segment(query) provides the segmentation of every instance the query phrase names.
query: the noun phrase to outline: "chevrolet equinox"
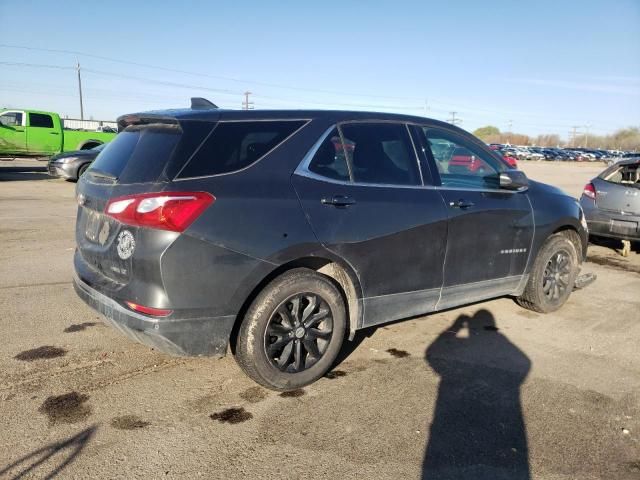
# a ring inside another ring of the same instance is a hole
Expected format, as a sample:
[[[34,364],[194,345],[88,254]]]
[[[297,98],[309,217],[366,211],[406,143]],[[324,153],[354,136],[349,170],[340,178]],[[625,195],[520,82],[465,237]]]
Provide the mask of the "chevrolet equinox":
[[[78,204],[74,286],[81,299],[103,314],[108,323],[135,340],[173,355],[224,355],[230,347],[242,369],[256,382],[276,390],[293,390],[317,380],[331,368],[345,339],[352,339],[358,329],[501,296],[513,296],[522,307],[547,313],[562,307],[572,290],[587,248],[586,222],[578,202],[554,187],[529,180],[523,172],[513,169],[475,137],[450,124],[418,117],[379,113],[332,111],[224,111],[202,99],[193,99],[191,108],[124,115],[118,119],[119,133],[104,149],[76,186]]]

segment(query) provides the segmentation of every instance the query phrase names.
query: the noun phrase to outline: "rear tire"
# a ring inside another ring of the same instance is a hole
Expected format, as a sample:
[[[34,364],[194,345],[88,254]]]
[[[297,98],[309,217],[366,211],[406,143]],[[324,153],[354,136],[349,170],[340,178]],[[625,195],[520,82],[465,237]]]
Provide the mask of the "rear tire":
[[[527,309],[542,313],[548,313],[558,310],[566,302],[572,291],[579,271],[580,256],[573,242],[564,234],[560,233],[550,236],[540,250],[536,259],[523,294],[517,298],[518,304]]]
[[[346,310],[342,295],[336,287],[328,278],[309,269],[300,268],[286,272],[269,283],[254,300],[246,313],[238,333],[235,356],[238,364],[248,376],[258,383],[268,388],[280,391],[294,390],[312,383],[324,375],[332,366],[341,348],[346,328]]]

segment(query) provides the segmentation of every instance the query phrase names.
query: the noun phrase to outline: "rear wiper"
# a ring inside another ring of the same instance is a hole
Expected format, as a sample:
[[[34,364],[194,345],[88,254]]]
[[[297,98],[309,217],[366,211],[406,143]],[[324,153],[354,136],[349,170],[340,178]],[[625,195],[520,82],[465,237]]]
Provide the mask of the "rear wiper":
[[[90,169],[86,172],[93,176],[110,180],[114,182],[117,180],[117,177],[111,173],[102,170],[96,169]]]

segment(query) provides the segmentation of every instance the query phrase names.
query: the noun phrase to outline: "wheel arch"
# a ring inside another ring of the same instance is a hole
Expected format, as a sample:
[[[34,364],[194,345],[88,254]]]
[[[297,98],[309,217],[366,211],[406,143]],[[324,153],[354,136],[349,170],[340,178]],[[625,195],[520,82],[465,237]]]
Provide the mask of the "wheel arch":
[[[77,150],[86,150],[97,147],[98,146],[104,143],[103,141],[95,139],[90,139],[82,142],[78,145]]]
[[[580,235],[577,228],[573,225],[569,224],[565,224],[558,227],[552,232],[552,235],[557,234],[561,234],[567,237],[569,241],[573,243],[580,255],[579,259],[579,263],[582,263],[586,258],[587,242],[583,242],[583,240]]]
[[[76,170],[76,180],[79,180],[82,173],[91,165],[92,161],[87,161],[89,162],[84,162],[79,165]]]
[[[262,278],[246,297],[237,315],[230,339],[231,351],[235,353],[237,334],[246,312],[259,293],[274,279],[288,271],[298,268],[306,268],[317,272],[329,278],[339,290],[347,308],[348,323],[347,328],[349,340],[353,340],[356,331],[362,323],[363,308],[360,299],[362,295],[362,290],[357,276],[351,267],[336,259],[316,256],[299,257],[275,268]]]

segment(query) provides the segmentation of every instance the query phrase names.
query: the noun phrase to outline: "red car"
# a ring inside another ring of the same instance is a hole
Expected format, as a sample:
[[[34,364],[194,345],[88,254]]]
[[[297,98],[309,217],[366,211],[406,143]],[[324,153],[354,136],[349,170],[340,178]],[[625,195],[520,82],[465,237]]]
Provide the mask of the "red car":
[[[487,164],[481,159],[465,148],[459,147],[453,151],[449,164],[449,173],[461,173],[465,171],[475,172],[492,171],[492,168],[487,166]]]
[[[507,153],[501,151],[499,147],[495,145],[493,145],[489,146],[490,149],[496,151],[497,154],[501,156],[504,161],[512,168],[517,169],[517,162],[516,158],[512,156]]]

